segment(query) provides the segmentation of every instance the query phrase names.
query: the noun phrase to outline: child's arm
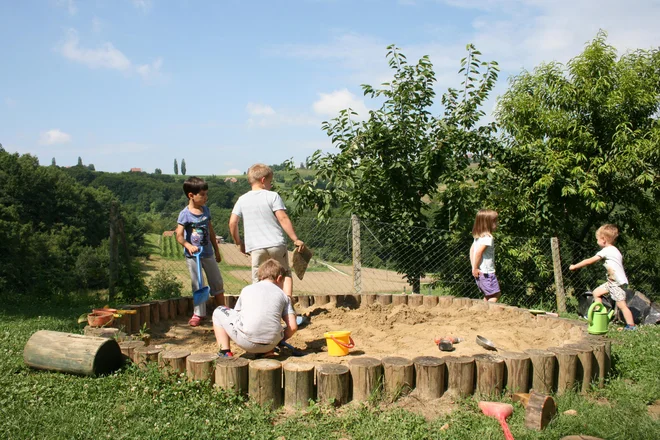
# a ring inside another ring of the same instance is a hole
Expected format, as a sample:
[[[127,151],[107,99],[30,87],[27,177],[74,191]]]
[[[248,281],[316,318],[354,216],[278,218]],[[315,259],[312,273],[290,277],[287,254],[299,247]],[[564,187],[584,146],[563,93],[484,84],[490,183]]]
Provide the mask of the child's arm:
[[[193,245],[185,240],[184,233],[184,226],[178,223],[175,233],[177,242],[185,248],[192,255],[198,251],[198,247]]]
[[[478,278],[481,273],[479,269],[479,265],[481,264],[483,254],[487,246],[481,244],[473,243],[471,250],[474,249],[474,253],[470,252],[473,256],[471,259],[472,273],[475,278]]]
[[[294,245],[300,249],[304,248],[304,242],[301,240],[299,240],[296,234],[292,223],[285,210],[276,210],[275,214],[282,228],[294,243]]]
[[[210,234],[209,240],[211,240],[211,243],[214,250],[216,262],[221,263],[222,259],[217,242],[216,235],[215,233],[211,222],[209,222],[209,236]]]
[[[585,266],[590,265],[600,260],[602,256],[596,255],[590,258],[586,259],[585,259],[576,264],[571,265],[569,266],[569,270],[573,271],[581,268]]]
[[[230,217],[229,224],[229,230],[233,240],[236,245],[239,246],[241,253],[245,254],[245,246],[240,238],[239,229],[239,224],[240,218],[237,214],[232,213]]]
[[[286,325],[286,327],[284,331],[284,339],[286,340],[288,339],[295,334],[298,328],[296,320],[296,315],[294,314],[287,314],[284,320]]]

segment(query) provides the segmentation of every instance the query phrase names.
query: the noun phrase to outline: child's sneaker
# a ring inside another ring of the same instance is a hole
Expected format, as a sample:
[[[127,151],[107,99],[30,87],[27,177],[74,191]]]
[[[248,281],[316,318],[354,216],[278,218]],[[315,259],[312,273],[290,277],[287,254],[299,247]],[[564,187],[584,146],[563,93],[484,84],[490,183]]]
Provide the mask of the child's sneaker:
[[[217,355],[221,358],[233,358],[234,355],[233,354],[230,350],[220,350]]]
[[[193,327],[196,327],[200,325],[203,318],[195,314],[194,313],[192,317],[189,321],[188,324]]]
[[[637,329],[637,326],[634,326],[626,325],[623,330],[634,331],[638,330]]]

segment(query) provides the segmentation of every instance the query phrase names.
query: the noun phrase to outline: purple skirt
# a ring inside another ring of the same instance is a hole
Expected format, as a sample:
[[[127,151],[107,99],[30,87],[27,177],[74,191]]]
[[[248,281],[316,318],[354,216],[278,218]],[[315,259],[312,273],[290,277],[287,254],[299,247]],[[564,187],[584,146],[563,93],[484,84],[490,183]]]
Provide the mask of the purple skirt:
[[[486,297],[489,297],[500,293],[500,287],[495,273],[481,273],[478,278],[475,278],[476,284]]]

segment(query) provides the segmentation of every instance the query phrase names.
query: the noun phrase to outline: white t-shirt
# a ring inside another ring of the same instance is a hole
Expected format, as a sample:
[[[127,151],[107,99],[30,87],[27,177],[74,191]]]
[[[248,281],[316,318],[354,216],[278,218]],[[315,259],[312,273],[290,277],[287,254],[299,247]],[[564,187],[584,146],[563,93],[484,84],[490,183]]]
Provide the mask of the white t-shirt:
[[[596,255],[601,257],[604,261],[603,264],[607,271],[608,276],[608,280],[616,282],[619,285],[628,284],[628,280],[623,265],[623,258],[619,250],[614,245],[608,245],[610,246],[603,247]]]
[[[236,324],[237,330],[244,334],[249,341],[259,344],[269,344],[278,342],[283,338],[281,319],[295,314],[289,298],[277,285],[269,281],[261,281],[255,284],[249,285],[243,288],[234,308],[238,313]]]
[[[284,245],[286,244],[284,233],[274,213],[279,210],[286,210],[282,198],[275,192],[271,191],[265,190],[252,190],[239,197],[233,209],[232,213],[242,218],[243,222],[244,233],[245,251],[248,253],[256,249],[262,249]]]
[[[482,245],[486,246],[482,256],[481,262],[478,269],[483,273],[495,273],[494,256],[494,238],[490,235],[485,235],[474,240],[470,250],[470,262],[474,268],[476,249],[478,245]]]

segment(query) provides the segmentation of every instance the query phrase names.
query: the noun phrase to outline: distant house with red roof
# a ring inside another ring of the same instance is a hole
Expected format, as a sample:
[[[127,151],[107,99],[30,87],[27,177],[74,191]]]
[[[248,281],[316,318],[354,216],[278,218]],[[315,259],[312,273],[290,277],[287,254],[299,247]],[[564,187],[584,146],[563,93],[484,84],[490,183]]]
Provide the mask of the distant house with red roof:
[[[132,168],[131,167],[130,172],[142,172],[142,169],[140,168]]]

